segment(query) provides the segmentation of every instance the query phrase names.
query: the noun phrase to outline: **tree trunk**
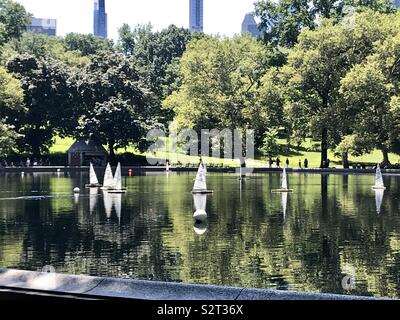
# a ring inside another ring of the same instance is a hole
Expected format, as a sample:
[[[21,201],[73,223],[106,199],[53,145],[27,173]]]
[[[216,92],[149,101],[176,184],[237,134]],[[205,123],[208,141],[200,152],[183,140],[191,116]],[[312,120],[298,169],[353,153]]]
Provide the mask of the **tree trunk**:
[[[114,147],[115,142],[113,140],[109,140],[109,148],[110,162],[114,162],[115,158],[115,154]]]
[[[348,154],[349,153],[345,152],[343,153],[342,154],[342,162],[343,168],[347,169],[348,168],[349,168]]]
[[[323,128],[322,130],[321,143],[321,159],[320,168],[325,168],[328,157],[328,143],[327,139],[328,133],[326,128]]]
[[[383,164],[384,166],[389,165],[390,165],[389,154],[388,149],[384,147],[381,151],[382,151],[383,157]]]

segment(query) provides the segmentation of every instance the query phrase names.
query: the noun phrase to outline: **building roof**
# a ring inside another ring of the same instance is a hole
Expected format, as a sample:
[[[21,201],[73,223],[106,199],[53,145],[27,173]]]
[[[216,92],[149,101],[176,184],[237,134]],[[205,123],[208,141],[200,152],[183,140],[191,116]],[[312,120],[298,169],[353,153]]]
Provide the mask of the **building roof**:
[[[103,153],[107,154],[107,152],[103,146],[97,144],[90,140],[86,141],[84,140],[78,140],[69,148],[68,152],[86,152],[99,153]]]

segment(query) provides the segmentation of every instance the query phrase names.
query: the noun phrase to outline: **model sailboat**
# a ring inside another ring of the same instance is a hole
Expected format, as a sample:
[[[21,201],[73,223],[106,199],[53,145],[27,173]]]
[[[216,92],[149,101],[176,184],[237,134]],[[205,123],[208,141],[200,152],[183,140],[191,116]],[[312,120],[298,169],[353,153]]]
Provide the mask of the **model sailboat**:
[[[375,179],[375,185],[371,188],[376,189],[380,189],[384,190],[386,189],[383,182],[383,179],[381,171],[380,166],[378,163],[377,165]]]
[[[89,169],[90,179],[89,184],[85,185],[86,188],[97,188],[102,186],[99,182],[96,174],[92,163],[90,163],[90,171]]]
[[[113,188],[114,186],[114,180],[112,170],[110,165],[108,162],[104,176],[103,182],[103,186],[101,189],[107,190]]]
[[[281,188],[279,189],[273,189],[272,192],[291,192],[294,190],[288,188],[287,177],[286,168],[283,169],[281,184]]]
[[[109,193],[126,193],[127,189],[122,187],[122,183],[121,166],[119,162],[115,173],[113,184],[114,185],[110,188],[108,190]]]
[[[204,194],[213,193],[213,191],[209,190],[207,190],[206,179],[206,174],[207,170],[204,164],[201,162],[199,166],[194,185],[192,192],[194,194]]]

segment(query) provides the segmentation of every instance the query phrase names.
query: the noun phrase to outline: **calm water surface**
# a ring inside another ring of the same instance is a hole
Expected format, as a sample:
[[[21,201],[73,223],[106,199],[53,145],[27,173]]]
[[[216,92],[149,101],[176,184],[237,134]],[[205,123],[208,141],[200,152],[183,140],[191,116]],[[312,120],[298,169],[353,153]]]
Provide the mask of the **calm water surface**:
[[[88,180],[88,174],[57,175],[53,174],[34,174],[22,176],[18,174],[0,175],[0,267],[39,270],[46,265],[55,266],[56,272],[194,283],[271,288],[284,290],[358,294],[400,298],[400,176],[383,176],[388,189],[382,194],[371,191],[374,175],[343,175],[289,174],[289,185],[295,192],[286,195],[272,194],[271,189],[279,187],[280,179],[279,174],[265,174],[255,175],[240,182],[235,175],[209,173],[208,185],[215,193],[206,197],[207,220],[201,223],[193,221],[194,199],[190,192],[195,174],[165,174],[129,177],[124,177],[124,184],[129,188],[126,195],[110,195],[96,189],[83,189]],[[353,290],[343,290],[342,280],[347,274],[355,277]],[[72,194],[72,188],[81,186],[81,195],[77,197]]]

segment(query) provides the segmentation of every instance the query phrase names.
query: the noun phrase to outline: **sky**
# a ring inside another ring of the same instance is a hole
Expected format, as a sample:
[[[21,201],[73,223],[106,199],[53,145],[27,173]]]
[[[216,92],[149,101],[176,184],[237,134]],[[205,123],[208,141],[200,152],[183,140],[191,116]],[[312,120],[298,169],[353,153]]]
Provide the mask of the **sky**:
[[[134,26],[150,22],[153,26],[154,30],[160,30],[172,24],[182,27],[189,27],[189,0],[106,0],[106,11],[108,15],[108,37],[116,40],[118,37],[118,28],[124,23]],[[86,33],[93,33],[93,14],[94,0],[14,0],[25,6],[28,12],[32,13],[37,18],[53,18],[57,19],[57,35],[62,36],[69,32]],[[208,34],[218,34],[224,36],[231,36],[241,31],[241,24],[246,13],[254,10],[254,0],[204,0],[204,32]]]

